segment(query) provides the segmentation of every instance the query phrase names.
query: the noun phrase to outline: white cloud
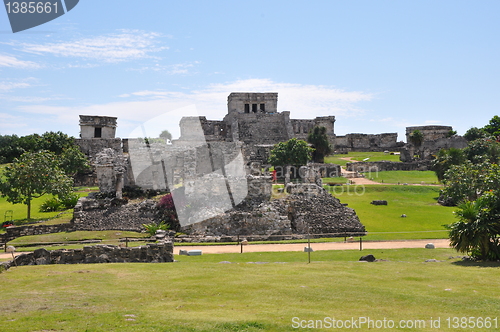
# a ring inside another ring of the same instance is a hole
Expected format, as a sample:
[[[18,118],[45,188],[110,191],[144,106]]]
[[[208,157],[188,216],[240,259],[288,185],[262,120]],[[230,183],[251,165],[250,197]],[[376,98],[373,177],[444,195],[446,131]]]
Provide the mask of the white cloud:
[[[30,86],[30,84],[26,83],[5,82],[0,82],[0,91],[10,91],[14,89],[22,88],[26,88]]]
[[[6,113],[0,113],[0,134],[2,135],[19,134],[20,130],[24,128],[28,127],[29,120],[27,118],[19,116],[14,116],[10,114]]]
[[[195,74],[191,70],[201,62],[195,60],[194,62],[169,65],[161,65],[157,63],[152,66],[144,66],[140,68],[134,68],[128,69],[131,71],[136,71],[143,72],[148,71],[163,72],[170,75],[188,75]]]
[[[19,110],[30,113],[49,114],[57,117],[59,122],[78,129],[78,114],[113,116],[118,117],[118,132],[120,136],[125,137],[139,124],[162,114],[169,112],[183,116],[196,114],[184,114],[180,109],[194,104],[198,114],[214,120],[222,119],[227,112],[227,97],[232,92],[278,92],[278,111],[290,110],[292,118],[313,118],[317,116],[336,115],[341,115],[345,117],[362,114],[363,110],[356,107],[356,103],[363,101],[368,101],[373,98],[371,94],[357,91],[345,91],[341,89],[325,86],[306,85],[286,83],[277,83],[267,79],[252,79],[220,84],[213,84],[199,90],[187,92],[157,91],[146,90],[126,93],[119,96],[122,100],[115,102],[87,106],[61,107],[38,105],[21,106]],[[165,128],[174,133],[177,128]]]
[[[148,33],[143,31],[133,30],[123,30],[118,33],[111,34],[89,38],[84,38],[68,42],[63,42],[40,44],[31,44],[27,43],[21,44],[21,51],[42,55],[47,54],[62,57],[74,57],[88,59],[92,59],[104,62],[115,63],[134,59],[151,58],[151,53],[158,52],[169,48],[162,46],[157,46],[157,39],[163,35],[156,33]]]
[[[24,61],[20,60],[13,56],[2,54],[0,54],[0,67],[20,68],[21,69],[33,69],[41,67],[37,64],[33,62],[29,61]]]

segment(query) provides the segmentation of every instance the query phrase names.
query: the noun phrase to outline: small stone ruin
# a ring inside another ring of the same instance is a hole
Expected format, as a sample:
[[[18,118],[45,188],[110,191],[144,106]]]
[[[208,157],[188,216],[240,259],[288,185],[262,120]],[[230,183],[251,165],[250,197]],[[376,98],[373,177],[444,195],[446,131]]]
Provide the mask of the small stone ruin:
[[[138,247],[131,247],[127,248],[110,245],[87,246],[82,249],[74,249],[68,250],[64,249],[49,251],[45,249],[38,249],[33,252],[22,254],[18,256],[12,261],[2,264],[5,268],[9,268],[13,266],[34,265],[63,264],[79,264],[102,263],[124,263],[145,262],[152,263],[173,262],[173,246],[172,242],[165,242],[161,243],[153,243]]]

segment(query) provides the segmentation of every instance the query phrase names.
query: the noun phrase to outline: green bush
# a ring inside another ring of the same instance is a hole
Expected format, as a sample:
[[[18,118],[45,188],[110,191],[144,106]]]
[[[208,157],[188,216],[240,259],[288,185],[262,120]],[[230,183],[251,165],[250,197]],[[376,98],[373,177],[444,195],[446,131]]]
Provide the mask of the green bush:
[[[42,212],[52,212],[60,210],[63,208],[63,204],[62,203],[57,197],[53,197],[44,201],[41,205],[39,211]]]
[[[71,193],[66,196],[60,199],[61,204],[65,207],[63,208],[69,209],[73,208],[77,203],[80,197],[78,194],[74,193]]]

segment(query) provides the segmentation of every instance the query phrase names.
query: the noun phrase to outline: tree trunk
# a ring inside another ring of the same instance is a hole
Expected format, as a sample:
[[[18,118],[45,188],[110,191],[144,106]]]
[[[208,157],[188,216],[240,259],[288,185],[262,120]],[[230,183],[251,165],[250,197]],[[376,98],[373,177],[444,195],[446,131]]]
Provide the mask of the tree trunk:
[[[29,199],[27,203],[27,218],[28,220],[31,219],[31,199]]]

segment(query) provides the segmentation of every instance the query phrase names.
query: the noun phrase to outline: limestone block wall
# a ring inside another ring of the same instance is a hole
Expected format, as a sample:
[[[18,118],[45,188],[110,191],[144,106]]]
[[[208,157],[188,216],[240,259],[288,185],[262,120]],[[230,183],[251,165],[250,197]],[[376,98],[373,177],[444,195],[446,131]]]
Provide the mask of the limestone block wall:
[[[399,150],[404,144],[401,142],[397,142],[397,138],[398,134],[396,133],[368,134],[354,133],[352,134],[348,134],[344,136],[336,136],[335,141],[335,150],[344,152],[353,151],[372,151]]]
[[[332,164],[324,163],[326,164],[316,163],[310,163],[306,166],[311,167],[314,172],[319,172],[321,178],[326,177],[337,177],[341,176],[341,166],[336,164]]]
[[[303,140],[307,141],[307,137],[309,133],[313,128],[317,126],[326,128],[326,133],[332,146],[334,145],[335,141],[334,126],[335,120],[335,116],[327,116],[325,117],[317,117],[314,119],[292,119],[290,120],[293,131],[293,137]]]
[[[424,137],[424,141],[431,141],[443,138],[446,138],[448,134],[453,128],[449,126],[429,125],[431,126],[418,126],[406,127],[406,138],[407,142],[410,142],[409,136],[416,130],[418,130],[422,133]]]
[[[422,171],[426,170],[430,170],[430,163],[426,161],[404,162],[399,162],[382,161],[378,162],[361,162],[347,163],[345,168],[349,171],[360,172],[368,172],[391,171],[401,170],[406,171],[420,170]]]
[[[274,144],[285,141],[293,137],[293,130],[290,125],[289,112],[281,112],[283,113],[271,114],[265,114],[261,113],[253,114],[238,114],[236,118],[237,121],[239,140],[247,144]]]
[[[94,157],[100,152],[106,148],[111,148],[117,153],[123,153],[122,145],[122,141],[120,138],[98,139],[85,139],[76,139],[75,142],[79,147],[82,152],[93,161]]]
[[[71,223],[66,224],[50,225],[38,225],[12,226],[6,228],[6,233],[2,235],[2,239],[1,239],[3,243],[8,242],[16,238],[23,236],[39,235],[46,234],[62,232],[70,232],[75,230],[75,225]]]
[[[232,92],[228,97],[228,113],[277,113],[277,107],[278,93],[269,92],[265,93],[256,93],[236,92]]]
[[[117,117],[97,116],[80,115],[80,136],[82,139],[99,138],[104,138],[106,139],[115,138],[116,129],[116,125]]]
[[[105,263],[133,263],[137,262],[150,263],[156,263],[173,262],[173,245],[170,241],[165,243],[149,244],[142,246],[125,248],[116,246],[108,245],[87,246],[82,249],[60,250],[49,251],[45,249],[38,249],[31,253],[22,254],[16,257],[14,261],[2,265],[8,268],[13,266],[36,265],[59,264],[82,264]]]

